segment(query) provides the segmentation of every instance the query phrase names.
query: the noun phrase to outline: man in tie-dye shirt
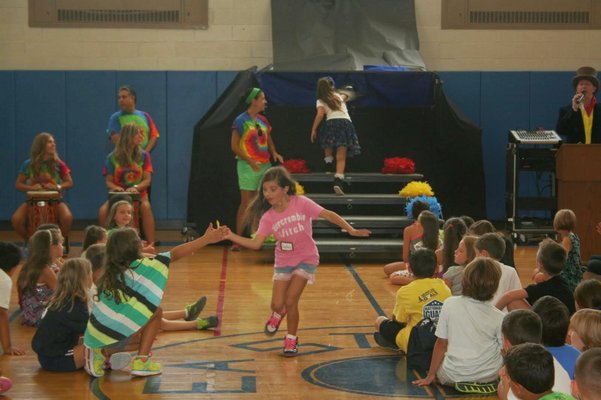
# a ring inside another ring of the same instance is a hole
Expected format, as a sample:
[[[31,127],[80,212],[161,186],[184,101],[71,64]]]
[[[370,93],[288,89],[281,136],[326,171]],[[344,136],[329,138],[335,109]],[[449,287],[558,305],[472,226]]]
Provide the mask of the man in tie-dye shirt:
[[[134,88],[127,85],[119,87],[118,100],[120,110],[110,116],[107,131],[112,142],[116,144],[118,142],[120,133],[123,126],[129,123],[133,123],[142,128],[144,137],[140,146],[146,151],[151,152],[154,148],[160,135],[158,130],[154,122],[149,113],[136,109],[136,105],[137,97]]]

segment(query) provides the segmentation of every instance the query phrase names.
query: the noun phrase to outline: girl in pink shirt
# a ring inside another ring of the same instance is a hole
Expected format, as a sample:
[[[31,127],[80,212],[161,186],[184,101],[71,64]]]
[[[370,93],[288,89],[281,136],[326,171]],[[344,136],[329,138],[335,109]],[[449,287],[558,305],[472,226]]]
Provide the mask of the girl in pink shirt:
[[[352,236],[369,237],[370,231],[366,229],[355,229],[336,213],[322,207],[304,196],[297,196],[295,183],[287,171],[282,167],[273,167],[268,169],[262,177],[261,186],[257,197],[250,205],[246,212],[245,223],[253,228],[258,227],[255,237],[251,239],[229,232],[226,238],[242,246],[258,250],[270,234],[274,234],[276,241],[272,296],[271,305],[272,313],[265,325],[265,333],[270,336],[276,333],[283,317],[287,315],[288,331],[284,343],[284,355],[293,356],[297,354],[298,342],[297,332],[299,323],[299,314],[298,305],[300,297],[307,283],[314,284],[316,267],[319,263],[319,256],[315,242],[312,237],[312,221],[317,218],[323,218],[345,230]]]

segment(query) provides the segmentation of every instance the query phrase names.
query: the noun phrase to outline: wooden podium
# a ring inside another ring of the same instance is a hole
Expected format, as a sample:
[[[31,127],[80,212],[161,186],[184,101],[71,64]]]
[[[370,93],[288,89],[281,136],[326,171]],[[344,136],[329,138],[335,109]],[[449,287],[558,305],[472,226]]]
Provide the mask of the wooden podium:
[[[557,200],[559,209],[567,208],[573,210],[577,218],[577,225],[575,230],[581,241],[581,255],[583,264],[587,263],[591,255],[596,254],[601,255],[601,236],[596,231],[596,224],[601,221],[601,144],[563,144],[557,152],[556,167],[556,174],[558,182]]]

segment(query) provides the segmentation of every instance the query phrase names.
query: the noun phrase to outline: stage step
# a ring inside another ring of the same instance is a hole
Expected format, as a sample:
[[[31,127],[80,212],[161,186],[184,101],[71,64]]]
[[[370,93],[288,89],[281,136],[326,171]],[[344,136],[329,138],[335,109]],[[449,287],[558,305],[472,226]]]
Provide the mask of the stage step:
[[[348,238],[320,238],[315,240],[320,253],[342,253],[349,256],[353,256],[360,253],[394,253],[400,255],[402,252],[403,243],[402,239],[361,238],[346,237]],[[276,245],[273,243],[265,243],[262,249],[273,249]]]
[[[364,215],[342,215],[343,218],[356,229],[366,228],[371,230],[372,234],[384,234],[397,235],[402,234],[403,230],[412,223],[407,217],[403,216],[376,215],[372,216]],[[314,234],[338,234],[345,233],[337,226],[332,224],[324,219],[318,219],[313,222],[313,230]]]
[[[375,183],[383,183],[390,182],[394,183],[401,182],[409,182],[417,180],[421,180],[424,178],[422,174],[392,174],[370,173],[357,173],[347,172],[345,175],[345,182],[346,180],[349,184],[362,182]],[[302,184],[304,182],[332,182],[334,178],[333,173],[317,172],[315,173],[311,173],[291,174],[294,179]]]
[[[407,198],[399,196],[398,194],[384,194],[376,193],[364,194],[366,193],[359,194],[353,193],[342,195],[319,193],[305,193],[306,196],[322,206],[329,205],[347,205],[348,208],[352,208],[352,204],[363,205],[403,205],[407,203]]]

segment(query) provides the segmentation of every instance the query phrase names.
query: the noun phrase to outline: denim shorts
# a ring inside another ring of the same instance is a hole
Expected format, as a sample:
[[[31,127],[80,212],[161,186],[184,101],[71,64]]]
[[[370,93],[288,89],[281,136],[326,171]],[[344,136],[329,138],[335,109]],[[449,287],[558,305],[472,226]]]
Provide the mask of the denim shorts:
[[[275,267],[273,276],[272,281],[289,281],[293,275],[297,275],[306,279],[308,284],[313,284],[315,281],[315,273],[318,266],[304,263],[299,264],[299,265],[291,267]]]

